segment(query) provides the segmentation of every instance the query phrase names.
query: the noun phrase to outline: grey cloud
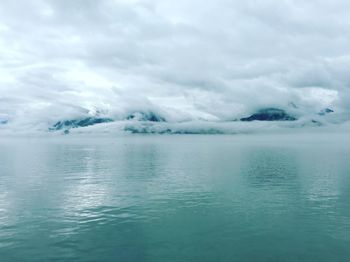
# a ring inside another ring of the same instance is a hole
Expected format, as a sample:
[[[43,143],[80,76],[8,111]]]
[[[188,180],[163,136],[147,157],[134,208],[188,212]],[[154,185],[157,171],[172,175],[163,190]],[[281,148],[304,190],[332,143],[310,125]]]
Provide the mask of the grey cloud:
[[[344,0],[336,0],[329,3],[320,0],[306,1],[271,0],[257,1],[220,1],[176,0],[105,0],[101,1],[83,0],[15,1],[5,0],[0,2],[0,114],[19,121],[26,114],[33,123],[52,121],[56,119],[92,112],[97,109],[115,116],[133,108],[151,108],[168,112],[176,119],[201,118],[224,120],[233,119],[264,106],[287,107],[291,101],[308,114],[326,106],[348,113],[350,100],[348,66],[350,62],[350,4]]]

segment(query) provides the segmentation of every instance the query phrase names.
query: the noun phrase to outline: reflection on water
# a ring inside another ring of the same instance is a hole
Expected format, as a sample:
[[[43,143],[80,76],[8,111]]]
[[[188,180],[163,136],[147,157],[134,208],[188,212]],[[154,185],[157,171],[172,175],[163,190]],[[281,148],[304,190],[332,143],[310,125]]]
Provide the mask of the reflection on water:
[[[297,160],[297,153],[295,149],[291,148],[276,147],[274,148],[265,147],[263,148],[251,148],[245,152],[245,159],[244,163],[245,165],[242,171],[246,173],[246,177],[252,185],[259,187],[265,186],[269,188],[276,186],[293,186],[298,179]]]
[[[270,139],[235,136],[135,136],[114,138],[76,138],[0,140],[0,261],[36,261],[57,259],[71,261],[285,261],[347,261],[350,256],[349,246],[350,242],[350,150],[346,143],[318,141],[300,142],[296,137],[292,144],[289,138]]]

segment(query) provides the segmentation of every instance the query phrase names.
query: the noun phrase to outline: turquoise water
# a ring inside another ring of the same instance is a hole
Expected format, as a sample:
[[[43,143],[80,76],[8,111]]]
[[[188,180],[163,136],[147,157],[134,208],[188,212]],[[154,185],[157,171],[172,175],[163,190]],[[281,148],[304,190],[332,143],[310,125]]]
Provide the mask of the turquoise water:
[[[68,136],[57,138],[0,139],[0,261],[238,261],[350,261],[350,140],[346,136],[335,138],[329,135],[261,136],[139,136],[108,138],[76,138]]]

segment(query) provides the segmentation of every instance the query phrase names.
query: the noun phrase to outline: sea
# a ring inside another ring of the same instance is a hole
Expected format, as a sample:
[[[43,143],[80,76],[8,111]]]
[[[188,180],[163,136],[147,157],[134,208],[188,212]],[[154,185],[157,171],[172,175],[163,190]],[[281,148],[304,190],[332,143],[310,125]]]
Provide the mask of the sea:
[[[323,262],[350,261],[350,135],[329,133],[315,134],[297,134],[186,135],[76,135],[58,136],[0,137],[0,261],[162,261],[308,261]]]

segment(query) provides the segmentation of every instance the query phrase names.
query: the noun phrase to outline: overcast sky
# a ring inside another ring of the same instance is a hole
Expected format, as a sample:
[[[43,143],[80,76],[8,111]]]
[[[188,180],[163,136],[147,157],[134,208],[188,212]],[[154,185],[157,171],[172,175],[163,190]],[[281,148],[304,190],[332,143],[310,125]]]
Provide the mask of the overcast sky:
[[[80,114],[93,114],[97,110],[103,113],[117,115],[127,110],[153,109],[166,112],[175,118],[233,119],[261,107],[271,106],[287,108],[291,101],[306,112],[316,112],[326,106],[347,113],[350,109],[350,1],[344,0],[260,0],[214,0],[210,1],[196,0],[28,0],[0,0],[0,117],[15,121],[33,119],[44,121],[76,116]]]

